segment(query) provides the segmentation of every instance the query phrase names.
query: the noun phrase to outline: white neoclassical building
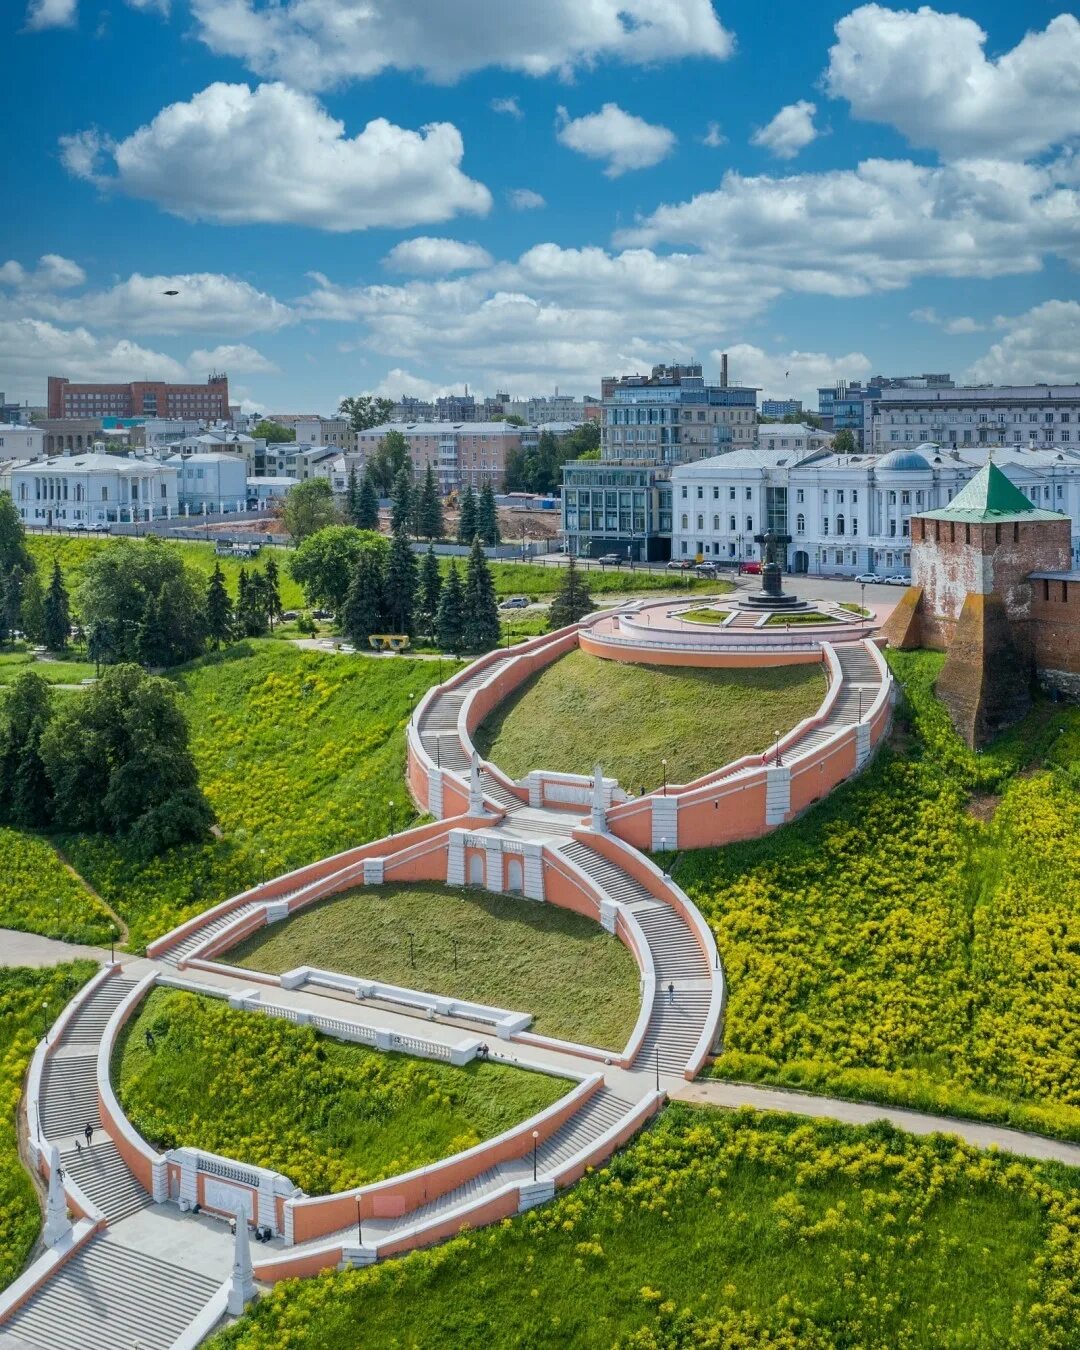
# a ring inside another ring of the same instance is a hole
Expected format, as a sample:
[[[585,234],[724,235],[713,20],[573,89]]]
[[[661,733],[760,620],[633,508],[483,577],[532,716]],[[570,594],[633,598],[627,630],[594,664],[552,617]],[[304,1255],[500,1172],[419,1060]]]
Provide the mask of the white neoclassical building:
[[[883,575],[905,573],[910,566],[910,516],[945,506],[990,457],[1036,506],[1068,514],[1073,522],[1073,557],[1080,564],[1080,448],[1068,445],[1057,447],[945,448],[931,443],[881,454],[814,452],[799,457],[794,450],[753,448],[672,468],[672,558],[730,563],[760,557],[753,537],[771,527],[791,536],[787,567],[794,572],[845,575],[873,572]]]
[[[174,467],[147,459],[138,460],[105,454],[88,453],[58,456],[11,469],[11,494],[23,522],[28,525],[70,527],[102,523],[148,521],[177,515],[177,473]]]

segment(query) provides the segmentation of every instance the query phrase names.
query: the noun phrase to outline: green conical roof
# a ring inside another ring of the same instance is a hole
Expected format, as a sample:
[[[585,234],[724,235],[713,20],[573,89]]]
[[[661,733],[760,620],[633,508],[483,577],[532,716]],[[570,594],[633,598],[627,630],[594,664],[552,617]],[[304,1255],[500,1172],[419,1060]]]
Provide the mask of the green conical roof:
[[[946,507],[920,514],[930,519],[949,520],[967,523],[997,523],[1022,517],[1026,520],[1048,520],[1061,518],[1058,513],[1037,508],[1025,494],[1013,484],[997,465],[990,460],[964,487]]]

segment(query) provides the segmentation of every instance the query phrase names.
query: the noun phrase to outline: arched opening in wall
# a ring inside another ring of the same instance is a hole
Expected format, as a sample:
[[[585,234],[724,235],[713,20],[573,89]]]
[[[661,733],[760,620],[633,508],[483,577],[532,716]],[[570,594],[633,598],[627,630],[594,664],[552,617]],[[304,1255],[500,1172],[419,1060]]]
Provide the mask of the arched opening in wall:
[[[523,871],[522,862],[516,858],[510,858],[507,864],[507,891],[512,894],[523,894]]]
[[[484,861],[482,855],[474,853],[469,856],[468,873],[468,884],[471,886],[484,887]]]
[[[809,569],[809,556],[807,551],[803,550],[796,550],[793,559],[793,570],[795,574],[807,573]]]

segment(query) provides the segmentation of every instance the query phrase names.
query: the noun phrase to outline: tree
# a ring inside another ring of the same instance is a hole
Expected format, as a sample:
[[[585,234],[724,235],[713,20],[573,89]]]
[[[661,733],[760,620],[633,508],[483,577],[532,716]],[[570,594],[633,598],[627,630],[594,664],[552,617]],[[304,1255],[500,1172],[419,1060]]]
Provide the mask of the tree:
[[[403,524],[395,530],[391,540],[383,590],[384,609],[389,632],[412,635],[415,631],[414,618],[417,584],[417,564]]]
[[[465,649],[464,618],[464,595],[460,576],[455,562],[451,562],[445,582],[442,586],[437,617],[437,636],[440,647],[456,655]]]
[[[95,658],[119,662],[135,662],[166,666],[192,659],[204,650],[206,628],[204,608],[205,582],[201,575],[186,566],[178,547],[151,537],[143,541],[119,540],[92,556],[85,565],[77,597],[77,609],[88,630],[95,635]]]
[[[513,447],[506,452],[504,468],[504,487],[506,492],[511,493],[531,491],[526,454],[518,447]]]
[[[323,477],[317,477],[298,483],[289,489],[284,500],[282,519],[291,538],[298,543],[320,530],[338,523],[339,515],[329,480]]]
[[[833,438],[833,451],[838,454],[849,454],[857,452],[857,445],[853,431],[847,428],[843,428],[836,432]]]
[[[20,622],[23,633],[32,643],[44,643],[44,597],[39,579],[35,570],[25,574],[22,586],[22,597]]]
[[[263,419],[256,423],[253,432],[254,438],[263,439],[269,444],[283,443],[295,441],[296,437],[295,429],[287,428],[276,422],[267,419]]]
[[[12,498],[8,492],[0,492],[0,575],[6,576],[16,567],[27,573],[34,567],[25,543],[25,530]]]
[[[444,525],[441,496],[437,479],[433,467],[429,461],[419,495],[418,520],[419,534],[431,540],[443,537]]]
[[[471,483],[467,483],[460,496],[459,509],[458,543],[470,547],[478,529],[476,497]]]
[[[371,634],[384,631],[384,582],[382,553],[374,550],[366,550],[360,555],[351,580],[341,618],[344,633],[355,645],[366,647]]]
[[[43,604],[43,636],[45,645],[50,651],[63,652],[67,647],[70,634],[70,614],[68,593],[64,584],[58,560],[54,560],[52,576]]]
[[[207,636],[212,646],[217,649],[229,641],[233,628],[233,605],[226,587],[220,563],[216,563],[214,571],[207,585],[205,609]]]
[[[41,740],[53,716],[52,692],[46,682],[37,674],[27,671],[14,682],[0,705],[0,822],[30,828],[42,827],[49,823],[52,807],[52,790],[40,752]]]
[[[477,510],[477,531],[483,544],[489,547],[496,547],[500,541],[500,535],[495,498],[490,482],[485,482],[479,495]]]
[[[575,558],[571,555],[564,570],[560,585],[552,601],[549,612],[549,627],[551,631],[576,623],[593,609],[593,601],[585,578],[579,573]]]
[[[478,536],[474,542],[469,556],[464,591],[463,615],[464,641],[467,649],[475,651],[486,651],[498,645],[500,629],[494,582]]]
[[[397,475],[393,488],[391,514],[391,530],[396,533],[399,528],[408,528],[413,511],[414,488],[411,466],[402,466]]]
[[[358,518],[360,507],[360,487],[356,467],[352,465],[349,469],[346,494],[346,516],[349,524],[360,527]]]
[[[41,737],[40,752],[54,795],[54,821],[64,830],[91,830],[127,836],[132,851],[146,859],[176,844],[204,837],[213,815],[198,786],[195,763],[190,750],[188,726],[181,709],[177,690],[166,680],[148,675],[135,665],[125,664],[108,669],[96,685],[62,705]]]
[[[356,517],[353,523],[362,530],[379,531],[379,510],[378,497],[375,486],[370,474],[365,471],[359,490]]]
[[[21,567],[15,566],[5,576],[0,572],[0,640],[8,640],[16,630],[21,630],[25,578],[27,574]]]
[[[442,581],[440,570],[433,548],[429,545],[420,567],[419,592],[419,620],[424,632],[434,637],[437,629]]]
[[[274,556],[271,551],[267,557],[262,580],[267,614],[271,631],[273,631],[274,622],[280,619],[284,612],[280,592],[280,579],[278,566]]]
[[[389,420],[394,405],[391,399],[367,395],[344,397],[339,404],[338,410],[339,414],[348,417],[353,431],[357,433],[383,424]]]
[[[368,463],[368,472],[371,476],[375,487],[380,496],[388,496],[392,493],[395,482],[402,468],[407,466],[411,468],[411,458],[408,441],[402,432],[396,429],[390,429],[383,437],[376,448]]]
[[[355,568],[362,552],[373,549],[385,552],[387,545],[382,536],[348,526],[335,525],[322,530],[304,540],[293,556],[290,568],[293,577],[303,589],[309,604],[325,607],[338,614],[344,605]]]

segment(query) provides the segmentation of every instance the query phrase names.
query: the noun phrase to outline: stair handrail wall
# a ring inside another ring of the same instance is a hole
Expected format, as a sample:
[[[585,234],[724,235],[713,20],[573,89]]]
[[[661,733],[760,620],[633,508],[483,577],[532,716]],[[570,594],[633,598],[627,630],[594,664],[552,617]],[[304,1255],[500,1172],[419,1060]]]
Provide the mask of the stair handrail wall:
[[[152,970],[133,987],[110,1015],[98,1047],[96,1069],[99,1108],[102,1125],[128,1168],[147,1192],[160,1199],[161,1173],[166,1161],[164,1156],[152,1148],[133,1126],[120,1105],[111,1084],[111,1065],[114,1048],[120,1032],[143,999],[158,981],[158,972]],[[158,1185],[155,1189],[155,1171],[158,1177]]]

